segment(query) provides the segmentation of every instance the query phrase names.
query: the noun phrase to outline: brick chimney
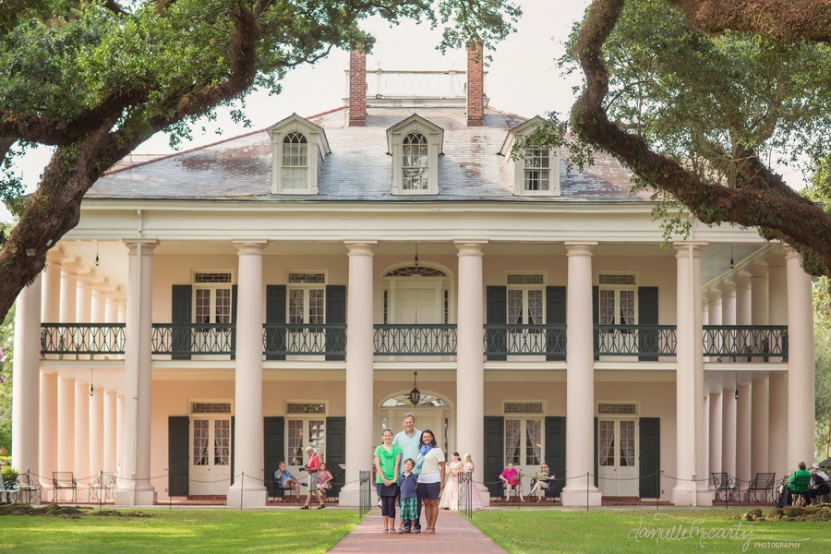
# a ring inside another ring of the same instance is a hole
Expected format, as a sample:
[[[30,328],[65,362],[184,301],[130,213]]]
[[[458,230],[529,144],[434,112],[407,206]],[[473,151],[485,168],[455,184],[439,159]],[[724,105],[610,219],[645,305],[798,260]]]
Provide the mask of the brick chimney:
[[[484,122],[484,76],[483,43],[480,41],[475,41],[471,40],[467,46],[467,126],[483,126]]]
[[[366,114],[366,53],[360,46],[352,47],[350,54],[349,100],[349,126],[365,126]]]

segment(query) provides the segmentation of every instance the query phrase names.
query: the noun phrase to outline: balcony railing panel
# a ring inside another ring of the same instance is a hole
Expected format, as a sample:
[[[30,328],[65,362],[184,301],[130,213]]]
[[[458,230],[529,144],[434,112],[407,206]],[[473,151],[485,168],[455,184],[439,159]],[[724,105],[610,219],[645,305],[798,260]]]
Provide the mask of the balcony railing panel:
[[[485,324],[484,329],[484,354],[489,356],[510,355],[534,355],[565,356],[566,348],[566,325],[511,325]]]
[[[596,356],[638,356],[643,358],[656,360],[658,356],[675,356],[677,343],[676,332],[676,326],[672,325],[594,325],[594,344]]]
[[[346,339],[346,324],[279,324],[265,323],[263,327],[263,344],[264,354],[277,356],[292,355],[320,355],[341,356],[345,355]]]
[[[153,354],[190,355],[230,355],[234,353],[236,332],[234,324],[175,323],[153,323],[151,341]]]
[[[765,326],[753,325],[749,326],[729,325],[708,325],[703,327],[704,331],[703,346],[703,352],[705,356],[731,357],[739,361],[746,361],[750,357],[764,357],[766,362],[771,357],[780,357],[787,360],[788,354],[788,326]]]
[[[104,354],[123,354],[125,341],[125,323],[41,323],[41,353],[65,355],[70,354],[78,355],[83,354],[89,355]]]
[[[423,356],[440,355],[451,356],[456,354],[457,336],[456,332],[457,328],[456,324],[376,324],[374,328],[374,343],[375,355],[382,356],[394,355]]]

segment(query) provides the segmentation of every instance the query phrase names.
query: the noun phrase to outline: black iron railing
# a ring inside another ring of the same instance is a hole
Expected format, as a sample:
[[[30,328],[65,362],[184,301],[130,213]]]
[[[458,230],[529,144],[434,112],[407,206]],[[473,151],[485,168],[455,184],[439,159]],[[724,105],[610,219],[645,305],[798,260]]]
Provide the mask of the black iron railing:
[[[342,324],[279,324],[265,323],[263,327],[263,347],[265,355],[316,355],[320,354],[335,355],[345,355],[346,345],[346,325]]]
[[[557,355],[564,356],[566,352],[566,325],[509,325],[485,324],[484,329],[484,353],[489,356],[494,355]]]
[[[45,354],[74,355],[84,354],[88,355],[105,354],[123,354],[125,343],[125,323],[41,323],[41,353]]]
[[[416,355],[420,356],[439,355],[456,355],[457,328],[456,324],[375,324],[374,329],[374,343],[375,355],[381,356],[388,355]]]
[[[359,520],[362,520],[369,512],[372,508],[371,503],[371,497],[370,480],[371,472],[362,470],[359,473]]]
[[[783,325],[771,325],[767,326],[753,325],[704,325],[703,352],[705,356],[731,357],[736,361],[747,361],[751,357],[764,357],[766,362],[771,357],[788,358],[788,327]]]
[[[677,343],[676,325],[594,325],[594,347],[596,356],[612,355],[617,356],[636,356],[650,358],[661,356],[675,356]]]
[[[152,327],[151,341],[153,354],[192,355],[229,355],[234,353],[235,347],[236,325],[231,323],[221,324],[187,323],[154,323]]]

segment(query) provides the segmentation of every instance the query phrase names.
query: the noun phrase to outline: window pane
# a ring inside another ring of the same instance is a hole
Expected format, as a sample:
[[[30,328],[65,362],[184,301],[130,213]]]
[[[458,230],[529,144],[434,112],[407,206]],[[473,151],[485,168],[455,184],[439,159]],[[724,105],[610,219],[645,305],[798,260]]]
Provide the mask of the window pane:
[[[195,323],[210,323],[211,312],[210,305],[210,289],[196,289],[196,300]]]
[[[314,324],[324,324],[324,289],[313,289],[309,291],[309,323]]]
[[[405,137],[402,148],[402,167],[403,174],[402,185],[404,190],[427,190],[428,181],[428,147],[426,139],[421,133],[410,133]]]
[[[523,324],[523,290],[508,290],[508,324]]]
[[[324,428],[325,424],[324,420],[311,420],[308,422],[309,442],[315,449],[321,461],[325,461],[325,430]]]
[[[533,325],[538,325],[543,323],[543,290],[528,290],[528,311],[529,319],[527,323]]]
[[[635,421],[620,421],[620,466],[635,466]]]
[[[308,185],[307,178],[307,168],[286,168],[285,166],[282,170],[282,188],[286,190],[306,190]]]
[[[525,150],[525,168],[549,168],[549,151],[546,149],[540,149],[530,148]]]
[[[291,289],[289,292],[289,319],[288,323],[293,324],[304,324],[304,295],[305,291],[302,289]]]
[[[615,290],[600,290],[599,295],[600,307],[599,305],[600,321],[600,325],[611,325],[615,324]]]
[[[303,454],[303,420],[288,420],[288,450],[287,461],[288,465],[300,466],[304,465]]]
[[[209,429],[209,420],[198,420],[193,420],[194,427],[193,444],[193,465],[198,466],[207,466],[209,462],[208,455]]]
[[[615,452],[614,441],[614,421],[602,420],[598,422],[598,453],[600,466],[614,466],[614,456]]]
[[[541,465],[541,420],[526,420],[525,447],[525,465]]]
[[[549,190],[549,170],[533,170],[525,169],[525,191],[545,191]]]
[[[221,466],[227,466],[230,462],[230,420],[214,420],[214,465]]]
[[[226,324],[231,322],[231,289],[216,289],[215,323],[222,323]]]
[[[516,465],[520,463],[521,420],[505,420],[505,463],[512,463]]]
[[[620,325],[631,325],[635,323],[634,313],[635,315],[635,291],[631,290],[622,290],[620,293]]]

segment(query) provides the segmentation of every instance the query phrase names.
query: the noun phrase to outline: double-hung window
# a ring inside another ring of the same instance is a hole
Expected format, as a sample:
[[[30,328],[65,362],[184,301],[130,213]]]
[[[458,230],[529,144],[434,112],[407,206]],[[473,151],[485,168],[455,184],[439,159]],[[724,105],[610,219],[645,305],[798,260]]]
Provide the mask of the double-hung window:
[[[600,274],[599,279],[599,324],[604,325],[636,325],[636,276],[623,274]]]
[[[296,132],[290,132],[283,138],[282,167],[282,187],[284,191],[305,191],[308,187],[308,146],[306,137],[302,133]]]
[[[427,140],[423,134],[416,132],[411,132],[405,136],[403,143],[403,161],[402,168],[403,174],[402,185],[404,190],[408,191],[427,190],[429,177],[428,146]]]
[[[524,163],[524,191],[529,192],[548,192],[550,185],[550,150],[541,148],[528,148],[525,150]]]

